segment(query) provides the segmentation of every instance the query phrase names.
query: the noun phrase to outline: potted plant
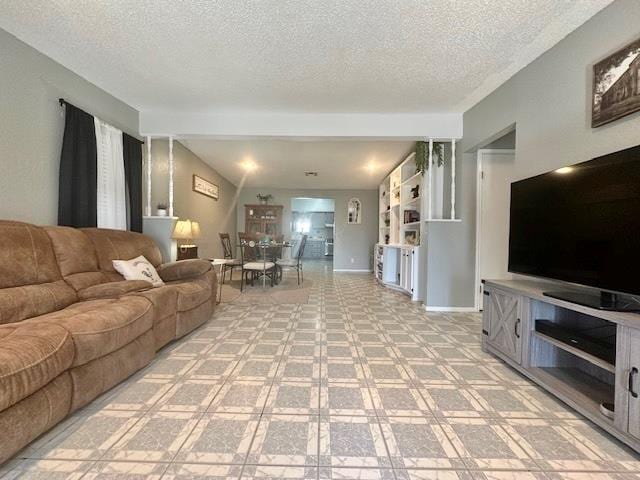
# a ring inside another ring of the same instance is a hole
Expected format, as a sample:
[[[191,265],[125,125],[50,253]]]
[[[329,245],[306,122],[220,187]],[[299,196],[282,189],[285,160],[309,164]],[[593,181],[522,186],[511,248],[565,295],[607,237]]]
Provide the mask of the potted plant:
[[[416,167],[416,173],[424,174],[429,168],[429,161],[428,142],[417,142],[416,147],[416,155],[415,159]],[[432,155],[434,164],[438,167],[443,167],[445,160],[445,156],[444,143],[440,143],[434,142]]]
[[[273,200],[273,195],[269,194],[263,195],[265,194],[258,194],[257,197],[261,205],[267,205],[270,200]]]
[[[161,217],[167,216],[167,207],[166,203],[162,202],[161,202],[157,204],[156,216],[163,216]]]

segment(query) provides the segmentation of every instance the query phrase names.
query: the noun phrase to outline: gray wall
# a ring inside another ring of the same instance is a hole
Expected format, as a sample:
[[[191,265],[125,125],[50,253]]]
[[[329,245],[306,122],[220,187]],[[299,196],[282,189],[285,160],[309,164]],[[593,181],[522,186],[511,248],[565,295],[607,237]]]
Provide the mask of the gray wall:
[[[0,29],[0,218],[20,220],[40,224],[57,224],[57,216],[59,160],[61,147],[64,119],[58,98],[62,97],[70,102],[133,135],[138,134],[138,112],[72,72]]]
[[[514,130],[482,147],[486,149],[516,149],[516,131]]]
[[[430,282],[428,294],[429,305],[468,307],[474,306],[475,236],[475,175],[476,165],[475,150],[502,136],[515,125],[517,133],[515,175],[520,179],[635,145],[640,143],[640,114],[633,115],[596,129],[590,127],[590,101],[593,64],[637,38],[640,33],[640,3],[636,0],[617,0],[517,74],[486,98],[464,114],[464,135],[460,150],[463,154],[461,196],[458,200],[463,221],[462,225],[438,225],[433,227],[429,236],[429,248],[433,251],[442,248],[442,258],[429,259]]]
[[[236,238],[236,187],[179,142],[174,140],[174,216],[184,219],[198,221],[201,227],[201,238],[195,241],[200,258],[220,258],[224,255],[218,233],[229,233],[232,239]],[[152,148],[153,169],[152,176],[152,208],[154,216],[158,202],[168,203],[168,140],[160,139],[152,139]],[[215,200],[192,190],[192,177],[195,173],[219,186],[219,199]],[[142,204],[146,205],[146,182],[143,182],[144,195]]]
[[[373,245],[377,242],[378,226],[378,190],[305,190],[258,188],[247,188],[240,191],[237,212],[237,225],[238,231],[244,231],[245,220],[244,204],[257,204],[256,194],[272,194],[275,199],[269,203],[276,205],[283,205],[283,232],[286,238],[291,238],[291,199],[297,197],[329,198],[335,200],[334,269],[370,270]],[[362,223],[358,225],[347,225],[346,220],[347,201],[353,197],[359,198],[362,203]]]

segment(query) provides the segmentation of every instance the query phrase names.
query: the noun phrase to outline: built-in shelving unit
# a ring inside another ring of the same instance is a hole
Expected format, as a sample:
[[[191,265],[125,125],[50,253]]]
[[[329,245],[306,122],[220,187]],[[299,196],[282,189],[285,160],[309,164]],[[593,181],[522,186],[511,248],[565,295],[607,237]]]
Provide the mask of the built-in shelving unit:
[[[379,198],[380,228],[379,243],[389,245],[418,246],[420,242],[421,224],[421,218],[423,207],[423,201],[420,190],[423,184],[423,175],[417,172],[415,160],[415,153],[412,153],[386,177],[379,187]]]
[[[426,226],[431,222],[461,222],[455,215],[455,140],[444,142],[429,140],[429,169],[424,173],[418,171],[416,163],[416,153],[412,152],[381,182],[379,189],[379,210],[380,216],[379,243],[387,245],[419,246],[425,233]],[[447,171],[451,183],[449,188],[450,196],[444,198],[445,167],[437,165],[434,152],[435,147],[442,143],[448,145],[445,162],[448,166]],[[448,218],[444,216],[444,205],[448,205]]]
[[[448,202],[444,197],[444,167],[438,167],[433,155],[435,141],[429,140],[429,169],[425,173],[418,171],[415,152],[411,153],[385,177],[379,187],[379,237],[374,252],[374,267],[376,278],[384,285],[410,295],[414,301],[424,301],[426,292],[427,259],[426,235],[429,222],[460,222],[455,217],[455,140],[448,141],[448,170],[452,182],[449,190],[451,194],[449,201],[450,218],[443,218],[444,206]]]

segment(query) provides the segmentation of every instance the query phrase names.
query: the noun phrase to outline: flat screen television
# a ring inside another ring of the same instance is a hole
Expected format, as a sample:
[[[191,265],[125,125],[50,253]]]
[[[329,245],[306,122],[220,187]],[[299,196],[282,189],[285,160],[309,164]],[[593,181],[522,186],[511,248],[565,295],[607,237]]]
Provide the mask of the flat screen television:
[[[570,288],[565,292],[544,292],[550,296],[597,308],[615,310],[640,310],[640,301],[621,294],[640,295],[640,145],[530,178],[512,183],[511,188],[509,253],[509,272],[559,280],[602,290],[598,296],[591,291],[580,292]]]

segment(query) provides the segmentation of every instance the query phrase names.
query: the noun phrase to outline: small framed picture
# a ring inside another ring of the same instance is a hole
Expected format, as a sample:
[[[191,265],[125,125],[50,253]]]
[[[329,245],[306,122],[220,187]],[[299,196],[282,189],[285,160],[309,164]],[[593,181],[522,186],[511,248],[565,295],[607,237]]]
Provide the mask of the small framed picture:
[[[410,245],[418,245],[419,243],[419,232],[417,231],[412,230],[408,230],[404,232],[404,240],[405,244]]]
[[[200,193],[216,200],[218,200],[219,196],[219,187],[211,182],[195,174],[193,176],[193,191]]]

